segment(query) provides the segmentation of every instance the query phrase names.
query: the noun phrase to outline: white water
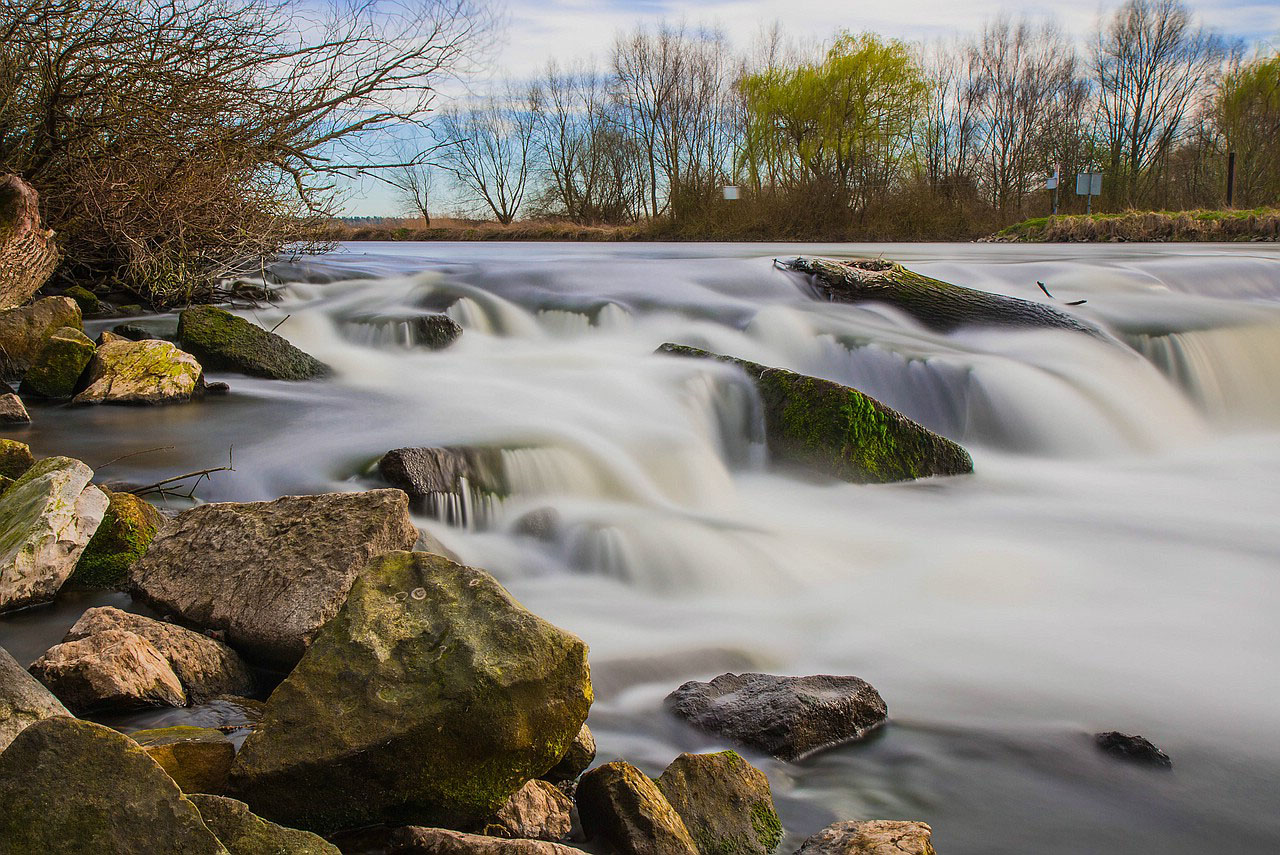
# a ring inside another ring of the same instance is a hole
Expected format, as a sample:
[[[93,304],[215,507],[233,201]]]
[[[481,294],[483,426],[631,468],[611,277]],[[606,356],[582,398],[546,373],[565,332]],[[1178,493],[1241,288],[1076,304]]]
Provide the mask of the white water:
[[[1280,252],[1256,246],[1146,247],[363,244],[321,262],[369,279],[289,286],[285,302],[255,315],[297,344],[338,368],[334,381],[290,385],[230,376],[231,397],[166,410],[82,409],[36,419],[32,445],[100,463],[126,452],[172,444],[176,450],[122,460],[101,474],[137,482],[221,462],[232,444],[237,468],[201,488],[204,499],[262,499],[286,493],[365,487],[370,460],[402,445],[501,445],[517,492],[505,501],[452,510],[465,526],[419,520],[465,560],[494,572],[530,608],[588,640],[598,691],[591,718],[604,760],[623,756],[655,774],[680,751],[725,747],[665,715],[661,698],[683,681],[737,669],[860,675],[880,688],[893,721],[879,738],[793,765],[761,758],[795,841],[835,818],[916,818],[932,823],[939,853],[1270,852],[1280,850],[1280,682],[1274,660],[1280,652],[1280,487]],[[652,355],[664,340],[690,344],[852,384],[969,447],[975,475],[879,487],[805,480],[770,470],[759,442],[759,413],[749,386],[725,368]],[[775,254],[881,252],[940,278],[1038,300],[1040,279],[1062,300],[1089,299],[1077,312],[1114,333],[1111,343],[1073,333],[966,330],[942,337],[889,310],[818,303],[770,262]],[[1096,753],[1089,734],[1110,728],[1147,735],[1175,759],[1170,775],[1124,765]],[[445,309],[467,332],[446,352],[412,350],[400,318]],[[518,533],[521,515],[554,508],[556,524],[548,540]]]

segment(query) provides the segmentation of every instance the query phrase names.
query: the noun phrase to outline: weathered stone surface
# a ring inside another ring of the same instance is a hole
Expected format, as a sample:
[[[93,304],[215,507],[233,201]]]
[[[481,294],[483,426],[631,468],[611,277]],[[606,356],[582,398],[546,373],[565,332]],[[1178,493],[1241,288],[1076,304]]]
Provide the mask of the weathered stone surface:
[[[827,676],[785,677],[756,673],[733,674],[729,672],[708,682],[688,681],[667,697],[670,708],[695,726],[786,760],[795,760],[840,743],[860,739],[887,720],[887,706],[877,691],[867,682],[852,676]]]
[[[66,457],[50,457],[39,461],[0,496],[0,611],[27,606],[51,600],[72,572],[82,552],[100,524],[108,504],[106,493],[89,483],[93,473],[84,463]]]
[[[129,568],[144,555],[155,534],[164,523],[164,518],[156,508],[141,498],[128,493],[106,491],[109,503],[100,525],[83,552],[69,581],[82,586],[106,588],[120,587],[127,584]]]
[[[773,459],[781,463],[799,465],[856,483],[882,483],[934,476],[972,473],[972,458],[961,446],[933,432],[869,396],[838,383],[667,342],[658,352],[685,357],[710,359],[739,367],[754,383],[763,403],[767,447]]]
[[[10,308],[25,304],[51,276],[59,263],[60,256],[53,238],[53,231],[44,227],[39,216],[39,198],[36,190],[16,175],[0,176],[0,308]]]
[[[1162,768],[1172,768],[1172,762],[1168,755],[1144,737],[1137,735],[1130,735],[1114,731],[1095,734],[1095,740],[1099,748],[1104,752],[1131,762]]]
[[[185,794],[206,793],[219,794],[225,790],[228,774],[235,755],[234,745],[222,732],[211,728],[186,726],[169,727],[137,731],[128,735],[166,771]]]
[[[542,777],[548,781],[556,783],[575,780],[587,769],[596,757],[596,745],[593,735],[585,723],[567,751],[557,764]]]
[[[48,297],[37,301],[30,306],[0,311],[0,373],[12,377],[24,374],[49,337],[59,328],[83,329],[82,313],[74,300],[64,297]]]
[[[795,855],[936,855],[931,843],[931,827],[921,822],[877,820],[857,822],[851,821],[835,823],[823,829],[806,840]]]
[[[8,652],[0,647],[0,753],[4,750],[23,729],[36,722],[54,716],[70,714],[63,705],[41,684],[16,662]]]
[[[534,779],[526,782],[518,791],[511,796],[485,828],[485,834],[497,837],[557,841],[566,839],[572,831],[571,811],[573,804],[569,797],[553,784],[547,781]]]
[[[193,795],[190,800],[197,806],[205,823],[232,855],[340,855],[339,849],[315,834],[281,826],[254,815],[244,803],[216,795]]]
[[[556,843],[543,841],[505,839],[441,829],[408,826],[398,829],[391,835],[389,852],[393,855],[583,855],[582,850]]]
[[[500,449],[494,448],[402,448],[389,451],[379,460],[378,469],[383,478],[393,486],[403,490],[416,500],[435,494],[463,495],[468,488],[483,493],[506,495],[509,491],[504,473]]]
[[[107,630],[121,630],[134,633],[146,639],[164,658],[178,677],[191,703],[200,704],[224,695],[248,695],[254,691],[254,679],[244,662],[231,648],[211,638],[175,625],[109,607],[97,607],[88,610],[67,633],[64,642],[79,640]]]
[[[53,399],[70,398],[74,393],[80,378],[95,353],[95,344],[80,330],[69,327],[62,327],[53,332],[36,355],[22,380],[21,391]]]
[[[412,547],[419,537],[408,513],[408,498],[399,490],[377,490],[369,492],[281,498],[272,502],[208,504],[180,514],[159,532],[144,557],[133,566],[131,577],[136,593],[161,611],[196,626],[227,631],[227,642],[247,655],[284,668],[296,663],[319,628],[338,612],[357,573],[376,555]]]
[[[701,855],[768,855],[776,849],[782,838],[782,827],[774,805],[768,778],[734,751],[712,754],[683,754],[670,764],[655,783],[682,819]]]
[[[198,306],[183,311],[179,316],[178,337],[184,349],[195,355],[202,365],[211,370],[228,370],[270,379],[303,380],[326,376],[332,372],[330,368],[297,348],[285,339],[224,310],[211,306]]]
[[[585,720],[592,697],[584,643],[525,610],[488,574],[430,553],[396,552],[375,559],[358,577],[340,613],[325,625],[297,667],[271,695],[258,729],[247,738],[232,770],[232,789],[261,815],[284,824],[322,832],[381,822],[467,827],[490,818],[524,782],[545,772],[561,757]]]
[[[616,761],[592,770],[582,777],[577,790],[577,803],[584,832],[589,839],[603,838],[622,855],[698,855],[698,850],[681,818],[653,782],[637,768],[622,761]]]
[[[411,323],[414,343],[422,345],[431,349],[445,349],[463,334],[463,327],[447,315],[442,313],[433,313],[414,318]]]
[[[121,630],[105,630],[75,641],[61,643],[51,648],[31,665],[30,671],[70,709],[78,714],[111,710],[127,710],[158,706],[183,707],[188,701],[180,681],[163,655],[146,639],[134,633]]]
[[[72,399],[75,404],[109,403],[114,404],[161,404],[186,402],[192,398],[202,374],[202,367],[193,356],[180,350],[168,342],[156,340],[137,341],[116,340],[106,342],[97,351],[88,365],[84,378],[87,386]]]
[[[53,717],[27,727],[0,756],[0,838],[6,852],[54,855],[87,855],[94,852],[115,855],[157,855],[162,852],[188,855],[229,855],[203,822],[194,804],[187,800],[173,781],[131,739],[106,727],[68,717]]]
[[[35,459],[28,445],[12,439],[0,439],[0,476],[16,481],[35,464]]]
[[[24,404],[16,394],[10,392],[0,394],[0,423],[9,424],[26,424],[31,422],[30,416]]]

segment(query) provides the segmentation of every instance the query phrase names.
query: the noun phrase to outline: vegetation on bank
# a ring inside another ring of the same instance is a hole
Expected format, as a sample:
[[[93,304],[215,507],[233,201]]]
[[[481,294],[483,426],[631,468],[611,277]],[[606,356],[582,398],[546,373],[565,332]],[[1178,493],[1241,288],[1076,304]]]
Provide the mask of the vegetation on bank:
[[[1158,242],[1162,241],[1191,242],[1280,241],[1280,208],[1259,208],[1249,210],[1132,211],[1032,218],[1004,228],[988,239],[997,242]]]

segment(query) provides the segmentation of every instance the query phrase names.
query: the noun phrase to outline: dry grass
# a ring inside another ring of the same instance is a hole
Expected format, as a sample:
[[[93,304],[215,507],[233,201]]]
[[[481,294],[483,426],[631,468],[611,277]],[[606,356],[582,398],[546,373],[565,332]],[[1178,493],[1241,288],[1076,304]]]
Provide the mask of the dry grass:
[[[1009,242],[1214,242],[1273,241],[1280,239],[1280,208],[1248,210],[1202,210],[1175,212],[1128,211],[1123,213],[1044,217],[1027,220],[1004,229],[987,240]]]

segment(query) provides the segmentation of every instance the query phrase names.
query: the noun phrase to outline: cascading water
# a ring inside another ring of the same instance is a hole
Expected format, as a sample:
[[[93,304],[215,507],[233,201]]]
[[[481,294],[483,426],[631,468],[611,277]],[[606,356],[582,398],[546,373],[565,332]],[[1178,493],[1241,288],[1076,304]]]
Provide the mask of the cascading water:
[[[909,818],[930,821],[940,853],[1277,851],[1278,709],[1280,527],[1274,524],[1280,468],[1280,252],[1258,247],[849,246],[364,244],[282,268],[294,281],[256,319],[337,368],[333,380],[293,385],[225,375],[233,394],[192,406],[151,410],[92,408],[35,414],[39,429],[24,436],[38,452],[73,454],[96,466],[133,451],[173,446],[113,463],[100,475],[139,483],[221,462],[232,445],[236,470],[201,486],[204,500],[245,500],[371,485],[370,464],[388,449],[406,446],[498,447],[509,496],[467,490],[424,507],[419,523],[465,560],[491,570],[531,609],[582,635],[591,646],[597,701],[591,717],[604,760],[622,756],[655,773],[681,751],[725,747],[662,714],[662,697],[682,682],[731,670],[859,674],[885,695],[893,723],[878,738],[791,765],[763,758],[792,841],[837,818]],[[725,366],[653,355],[668,340],[849,383],[967,446],[976,461],[974,476],[861,487],[773,470],[765,457],[760,406],[746,380]],[[1040,301],[1039,282],[1113,337],[971,328],[940,336],[885,308],[819,302],[772,255],[883,253],[933,277]],[[1089,734],[1114,728],[1148,735],[1174,757],[1174,774],[1159,776],[1099,756]],[[0,623],[0,643],[38,654],[76,618],[72,608]],[[443,310],[466,330],[451,348],[436,352],[413,346],[411,319]]]

